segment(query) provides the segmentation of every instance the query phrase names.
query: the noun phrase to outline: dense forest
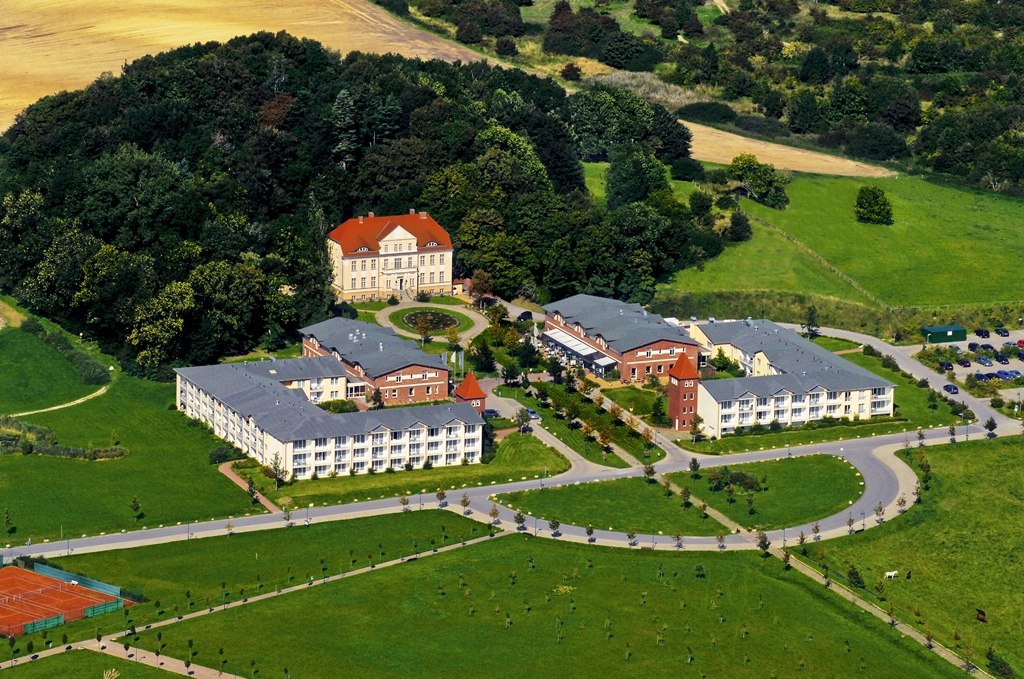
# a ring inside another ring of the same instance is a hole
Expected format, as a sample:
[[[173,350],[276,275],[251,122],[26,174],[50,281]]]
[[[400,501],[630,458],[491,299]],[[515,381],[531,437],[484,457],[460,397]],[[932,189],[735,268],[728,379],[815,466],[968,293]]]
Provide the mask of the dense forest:
[[[682,117],[768,138],[785,138],[836,150],[861,159],[898,162],[909,168],[949,174],[987,190],[1024,193],[1024,47],[1024,3],[1019,0],[738,0],[725,15],[700,0],[630,0],[625,9],[609,0],[566,2],[491,0],[411,0],[411,5],[421,16],[445,19],[460,28],[456,38],[489,47],[487,36],[499,36],[495,52],[528,67],[546,68],[553,57],[586,57],[624,71],[653,71],[662,80],[685,88],[688,97],[729,103],[725,112],[700,107],[680,111]],[[550,4],[547,21],[522,27],[520,5]],[[579,80],[581,68],[570,60],[561,72],[566,79]],[[390,0],[389,8],[406,11],[405,0]],[[482,8],[501,7],[501,22]],[[645,80],[637,78],[635,91],[646,92]]]
[[[353,53],[343,58],[312,41],[264,33],[223,43],[197,44],[126,64],[120,77],[104,76],[84,90],[46,97],[26,110],[0,140],[0,287],[38,312],[97,339],[133,369],[153,374],[175,364],[207,362],[263,344],[274,347],[298,326],[327,316],[332,302],[324,237],[331,225],[371,209],[382,215],[425,209],[452,233],[457,249],[457,275],[487,270],[499,294],[546,300],[584,291],[647,302],[660,275],[716,256],[729,232],[712,222],[708,195],[681,204],[668,189],[665,164],[688,163],[690,133],[665,110],[624,92],[592,88],[570,96],[554,82],[480,63],[465,65]],[[595,205],[584,186],[582,160],[611,158],[608,205]]]

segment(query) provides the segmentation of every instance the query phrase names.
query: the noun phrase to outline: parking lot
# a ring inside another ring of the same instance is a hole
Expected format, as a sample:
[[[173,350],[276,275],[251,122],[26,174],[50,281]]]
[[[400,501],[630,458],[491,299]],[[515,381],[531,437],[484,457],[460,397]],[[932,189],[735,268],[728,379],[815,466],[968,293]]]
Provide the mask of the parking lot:
[[[1003,348],[1004,343],[1011,342],[1016,348],[1018,341],[1024,342],[1024,330],[1009,330],[1008,336],[1004,337],[997,335],[994,328],[989,328],[991,335],[987,338],[981,338],[975,334],[975,329],[971,328],[968,333],[967,341],[934,344],[928,345],[936,347],[947,347],[956,346],[960,351],[961,356],[971,361],[970,367],[964,367],[954,362],[954,376],[957,381],[963,382],[969,374],[979,373],[993,373],[999,370],[1016,370],[1024,373],[1024,361],[1016,357],[1017,351],[1024,351],[1024,348],[1015,350],[1009,358],[1009,363],[1004,365],[992,360],[992,366],[985,366],[977,362],[978,354],[969,350],[969,345],[973,343],[991,345],[997,352]],[[1008,387],[1007,391],[1016,399],[1017,387],[1010,382],[1006,382]]]

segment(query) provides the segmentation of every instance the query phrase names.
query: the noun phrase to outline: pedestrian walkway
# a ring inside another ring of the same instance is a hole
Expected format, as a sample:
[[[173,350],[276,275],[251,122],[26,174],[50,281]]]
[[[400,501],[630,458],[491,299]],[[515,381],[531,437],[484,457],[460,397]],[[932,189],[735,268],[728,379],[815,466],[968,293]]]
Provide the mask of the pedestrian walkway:
[[[11,414],[10,417],[21,417],[54,411],[63,409],[78,405],[85,402],[98,397],[106,393],[110,386],[109,383],[94,392],[78,399],[58,405],[40,409]]]
[[[240,477],[233,469],[233,465],[234,461],[229,461],[222,464],[218,467],[219,471],[223,474],[230,480],[248,493],[248,482]],[[258,502],[272,513],[281,513],[283,510],[276,505],[262,494],[257,491],[256,498]]]
[[[436,304],[428,302],[419,302],[414,300],[403,300],[399,304],[387,306],[375,312],[374,320],[383,327],[393,329],[398,335],[419,340],[420,336],[416,333],[408,331],[398,327],[391,321],[390,317],[394,312],[415,308],[428,308],[441,312],[454,312],[468,317],[473,323],[472,328],[459,333],[463,346],[468,346],[470,341],[487,329],[489,323],[486,318],[470,306]]]

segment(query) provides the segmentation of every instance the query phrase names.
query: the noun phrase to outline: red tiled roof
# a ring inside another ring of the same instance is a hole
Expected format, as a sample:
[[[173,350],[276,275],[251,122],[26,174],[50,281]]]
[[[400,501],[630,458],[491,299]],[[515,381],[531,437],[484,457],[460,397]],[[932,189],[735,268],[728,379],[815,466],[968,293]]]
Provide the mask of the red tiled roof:
[[[464,400],[474,400],[486,398],[486,393],[481,389],[473,372],[469,372],[459,387],[454,390],[454,394]]]
[[[418,248],[426,248],[428,243],[437,243],[430,249],[452,249],[452,243],[449,235],[438,223],[425,212],[411,212],[405,215],[377,216],[355,217],[345,221],[330,232],[327,237],[341,245],[344,255],[349,255],[364,247],[375,253],[380,251],[379,240],[385,237],[397,227],[401,227],[416,238]]]
[[[696,368],[695,362],[682,353],[669,371],[669,376],[679,379],[695,379],[699,378],[699,374]]]

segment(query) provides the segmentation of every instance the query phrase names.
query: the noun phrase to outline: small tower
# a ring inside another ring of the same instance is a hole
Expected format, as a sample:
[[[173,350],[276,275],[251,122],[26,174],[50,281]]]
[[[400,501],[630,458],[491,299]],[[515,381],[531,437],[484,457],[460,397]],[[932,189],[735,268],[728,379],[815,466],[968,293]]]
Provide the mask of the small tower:
[[[699,381],[699,373],[694,359],[682,354],[669,371],[668,398],[668,415],[672,422],[673,429],[681,431],[689,430],[692,422],[697,413],[697,396]]]
[[[457,402],[467,402],[471,404],[478,413],[483,413],[486,407],[486,394],[479,385],[477,380],[473,372],[469,372],[466,376],[463,381],[453,392],[453,396]]]

